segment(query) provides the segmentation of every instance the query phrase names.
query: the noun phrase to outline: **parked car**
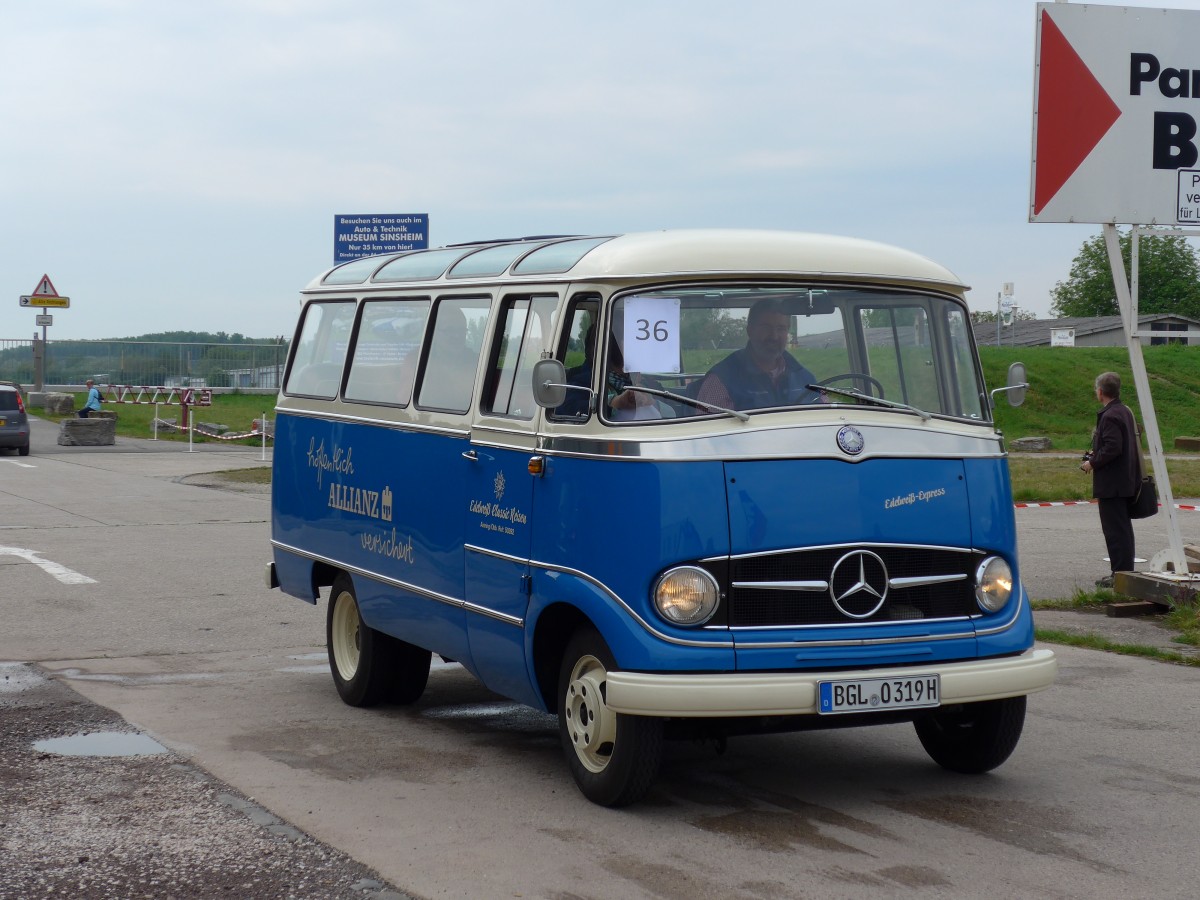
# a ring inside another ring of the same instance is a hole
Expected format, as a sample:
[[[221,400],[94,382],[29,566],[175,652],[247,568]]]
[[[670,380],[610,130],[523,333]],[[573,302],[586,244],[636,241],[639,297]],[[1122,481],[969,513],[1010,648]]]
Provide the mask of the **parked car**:
[[[23,398],[19,387],[10,383],[0,383],[0,448],[15,448],[21,456],[27,456],[30,451],[30,429]]]

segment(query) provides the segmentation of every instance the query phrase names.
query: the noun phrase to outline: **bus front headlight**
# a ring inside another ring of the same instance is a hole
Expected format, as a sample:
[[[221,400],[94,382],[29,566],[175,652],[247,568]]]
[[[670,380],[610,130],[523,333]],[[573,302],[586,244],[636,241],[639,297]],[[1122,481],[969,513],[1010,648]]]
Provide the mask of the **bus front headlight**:
[[[1014,586],[1011,568],[1006,561],[999,557],[992,556],[983,560],[976,571],[976,585],[975,592],[978,605],[986,613],[995,613],[1006,605],[1012,594]]]
[[[716,580],[705,570],[690,566],[682,566],[665,572],[658,580],[653,591],[654,604],[659,614],[669,623],[681,625],[699,625],[709,620],[716,611],[720,593]]]

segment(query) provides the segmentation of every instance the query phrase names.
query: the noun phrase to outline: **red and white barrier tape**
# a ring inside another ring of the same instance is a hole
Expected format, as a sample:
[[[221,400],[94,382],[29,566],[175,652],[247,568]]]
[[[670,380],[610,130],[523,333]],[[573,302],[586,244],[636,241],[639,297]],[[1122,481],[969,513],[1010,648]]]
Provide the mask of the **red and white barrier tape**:
[[[1047,502],[1022,502],[1014,503],[1015,508],[1062,507],[1067,506],[1088,505],[1096,503],[1096,500],[1067,501]],[[1174,508],[1185,511],[1200,511],[1200,506],[1181,504],[1174,504]]]
[[[262,432],[257,430],[243,433],[227,434],[218,434],[199,428],[194,428],[193,433],[209,438],[221,440],[239,440],[247,438],[255,438],[260,440],[264,437]],[[189,429],[175,424],[160,422],[156,428],[161,429],[171,429],[185,434]],[[274,440],[274,435],[269,432],[265,435],[268,440]]]

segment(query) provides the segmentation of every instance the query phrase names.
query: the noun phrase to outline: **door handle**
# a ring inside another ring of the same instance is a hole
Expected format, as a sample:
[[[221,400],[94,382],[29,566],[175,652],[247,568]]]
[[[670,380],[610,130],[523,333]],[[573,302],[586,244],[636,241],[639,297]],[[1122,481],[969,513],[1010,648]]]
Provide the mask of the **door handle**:
[[[478,456],[476,451],[473,449],[462,453],[462,458],[472,461],[478,461]]]

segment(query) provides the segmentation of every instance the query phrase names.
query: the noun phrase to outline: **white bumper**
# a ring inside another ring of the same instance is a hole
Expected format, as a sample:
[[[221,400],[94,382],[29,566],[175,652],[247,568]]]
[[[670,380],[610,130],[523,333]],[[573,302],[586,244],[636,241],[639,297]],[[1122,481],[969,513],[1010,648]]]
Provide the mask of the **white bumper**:
[[[778,715],[817,715],[818,685],[820,681],[940,675],[941,705],[975,702],[1023,695],[1046,689],[1054,682],[1058,665],[1052,650],[1033,649],[1018,656],[928,665],[827,672],[699,674],[659,674],[616,671],[607,674],[606,705],[618,713],[662,717],[724,717]]]

